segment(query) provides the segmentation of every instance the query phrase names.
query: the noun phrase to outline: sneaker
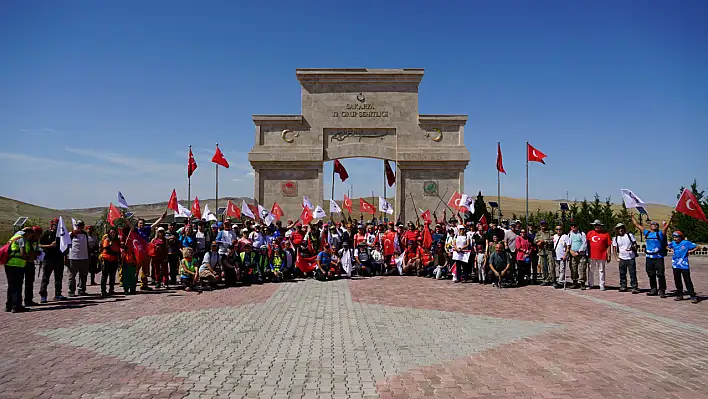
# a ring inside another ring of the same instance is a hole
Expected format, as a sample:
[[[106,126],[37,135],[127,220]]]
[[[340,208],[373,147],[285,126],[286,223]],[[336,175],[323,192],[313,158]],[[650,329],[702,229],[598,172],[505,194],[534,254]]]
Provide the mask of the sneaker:
[[[30,312],[31,310],[26,307],[19,307],[21,308],[13,309],[12,308],[12,313],[19,313]]]
[[[25,305],[26,307],[37,306],[39,305],[39,303],[32,301],[28,302],[25,302]]]
[[[684,299],[683,295],[680,295],[678,293],[674,299],[676,301],[680,301]]]
[[[582,289],[583,291],[588,289],[589,288],[584,285],[582,285],[581,287],[581,291]]]
[[[648,296],[658,296],[658,292],[656,290],[653,289],[649,292],[645,294]]]
[[[40,303],[43,304],[47,303],[48,301],[47,302],[47,298],[46,296],[42,296],[41,298],[40,296]]]
[[[694,296],[690,298],[691,302],[691,303],[695,304],[699,303],[699,301],[698,297]]]
[[[142,291],[152,291],[153,289],[151,287],[147,286],[141,286],[140,289]]]
[[[633,288],[635,289],[632,289],[632,294],[639,294],[640,292],[641,291],[637,288]]]
[[[626,292],[628,291],[626,287],[621,287],[619,290],[619,292]]]
[[[660,298],[665,298],[667,297],[665,291],[661,290],[660,292],[659,290],[659,294]]]
[[[604,286],[600,286],[600,291],[606,291],[606,288]]]
[[[563,287],[563,285],[558,283],[555,283],[554,286],[555,289],[562,289]]]

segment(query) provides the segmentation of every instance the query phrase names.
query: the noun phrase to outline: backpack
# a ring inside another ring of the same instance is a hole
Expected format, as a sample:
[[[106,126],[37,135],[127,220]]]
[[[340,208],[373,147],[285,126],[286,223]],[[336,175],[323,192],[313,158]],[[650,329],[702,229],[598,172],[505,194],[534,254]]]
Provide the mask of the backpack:
[[[666,235],[662,232],[661,231],[653,232],[655,233],[655,237],[651,237],[650,239],[649,234],[653,233],[651,232],[651,231],[646,235],[646,239],[658,240],[660,243],[660,247],[658,253],[660,255],[663,257],[667,256],[668,252],[668,243]]]
[[[638,247],[637,243],[628,232],[626,234],[631,243],[630,252],[632,252],[635,258],[638,256]],[[619,252],[619,244],[617,235],[614,239],[615,245]]]
[[[20,238],[20,236],[17,236],[8,241],[9,242],[1,247],[0,248],[0,265],[6,265],[9,260],[11,256],[11,246],[16,240]]]

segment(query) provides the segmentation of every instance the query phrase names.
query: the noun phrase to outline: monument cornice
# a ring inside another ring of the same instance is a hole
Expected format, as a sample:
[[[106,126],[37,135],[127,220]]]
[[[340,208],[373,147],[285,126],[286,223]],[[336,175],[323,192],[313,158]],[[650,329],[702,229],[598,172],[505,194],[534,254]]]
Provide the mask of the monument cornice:
[[[255,115],[255,114],[251,116],[253,121],[255,125],[270,124],[289,124],[287,125],[296,124],[304,124],[305,120],[303,115]]]
[[[323,69],[296,69],[296,75],[298,80],[302,83],[363,83],[367,84],[386,83],[410,83],[419,84],[424,74],[424,69],[420,68],[388,69],[345,68],[343,69],[329,68]]]
[[[468,115],[419,115],[418,118],[419,124],[435,124],[460,125],[464,126],[468,119]]]

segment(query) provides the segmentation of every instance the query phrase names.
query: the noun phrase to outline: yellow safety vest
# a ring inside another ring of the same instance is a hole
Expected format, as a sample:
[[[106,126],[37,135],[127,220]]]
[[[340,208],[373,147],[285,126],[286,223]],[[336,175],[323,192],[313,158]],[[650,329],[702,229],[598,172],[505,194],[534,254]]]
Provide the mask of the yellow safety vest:
[[[23,236],[19,234],[15,234],[11,239],[11,241],[14,240],[10,246],[9,255],[10,257],[6,265],[6,266],[21,267],[26,267],[26,260],[21,257],[20,252],[20,247],[16,240]],[[31,245],[29,241],[25,239],[25,253],[29,254],[31,250]]]

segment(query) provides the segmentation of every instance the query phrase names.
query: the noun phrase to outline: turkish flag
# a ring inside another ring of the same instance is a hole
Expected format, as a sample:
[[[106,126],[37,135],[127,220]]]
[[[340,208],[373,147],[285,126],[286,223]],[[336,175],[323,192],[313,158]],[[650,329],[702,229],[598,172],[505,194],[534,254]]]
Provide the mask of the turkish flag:
[[[423,232],[423,248],[425,251],[429,251],[431,249],[432,245],[432,236],[429,225],[427,223],[424,227]]]
[[[349,213],[352,213],[352,209],[353,205],[351,200],[345,193],[342,207],[348,210]]]
[[[362,198],[360,198],[360,212],[363,213],[369,213],[373,215],[377,212],[374,206],[370,204]]]
[[[168,205],[168,209],[170,209],[176,212],[179,212],[179,208],[177,200],[176,190],[173,189],[173,191],[169,200]]]
[[[260,221],[260,213],[256,205],[251,204],[247,204],[247,205],[251,212],[255,217],[255,219],[253,220]]]
[[[488,223],[486,219],[486,215],[482,215],[482,216],[479,221],[480,224],[482,224],[484,230],[487,230],[488,226]]]
[[[274,215],[276,219],[276,221],[279,221],[280,219],[284,214],[284,213],[281,208],[277,203],[278,202],[274,202],[270,213]]]
[[[527,143],[527,158],[529,162],[539,162],[545,164],[544,158],[548,156],[531,145]]]
[[[463,209],[467,209],[465,208],[460,206],[461,198],[462,200],[462,195],[456,191],[452,194],[452,195],[447,205],[451,208],[459,212]]]
[[[390,187],[394,184],[396,179],[395,174],[392,169],[390,165],[388,160],[385,160],[384,164],[385,168],[385,173],[387,181],[388,186]]]
[[[136,260],[137,265],[143,265],[149,258],[148,247],[149,249],[149,243],[139,235],[135,231],[131,229],[127,237],[127,246],[128,250],[132,251],[134,256]]]
[[[682,193],[679,199],[675,209],[676,211],[687,215],[696,219],[700,220],[704,222],[708,222],[705,214],[699,202],[694,194],[690,190],[686,188]]]
[[[349,177],[348,173],[344,167],[340,162],[339,160],[335,160],[334,163],[334,173],[338,174],[342,182],[346,181]]]
[[[240,208],[235,205],[230,199],[227,203],[226,215],[227,217],[231,217],[239,219],[241,218],[241,212]]]
[[[110,204],[107,216],[107,221],[110,225],[114,225],[114,221],[122,217],[119,210],[111,203]]]
[[[396,232],[394,231],[390,231],[386,233],[385,234],[383,240],[383,245],[384,255],[387,256],[393,255],[395,250],[395,242]]]
[[[432,223],[431,214],[429,210],[429,209],[424,212],[421,213],[421,217],[423,218],[425,222]]]
[[[312,256],[308,257],[301,256],[299,250],[296,257],[296,266],[304,273],[313,272],[317,267],[317,255]]]
[[[191,176],[197,168],[197,164],[194,158],[191,147],[189,149],[188,169],[188,178],[192,177]]]
[[[503,166],[503,161],[502,154],[500,146],[500,143],[498,143],[497,159],[496,164],[497,170],[502,173],[506,174],[506,173]]]
[[[201,219],[202,216],[199,202],[198,197],[195,197],[195,199],[192,205],[191,210],[192,216],[198,218],[196,219]]]
[[[313,219],[312,212],[309,207],[305,206],[303,209],[299,218],[303,223],[304,225],[308,225]]]
[[[223,155],[223,154],[217,144],[215,155],[214,153],[214,155],[212,159],[212,162],[222,166],[226,168],[229,168],[229,164],[228,162]]]

